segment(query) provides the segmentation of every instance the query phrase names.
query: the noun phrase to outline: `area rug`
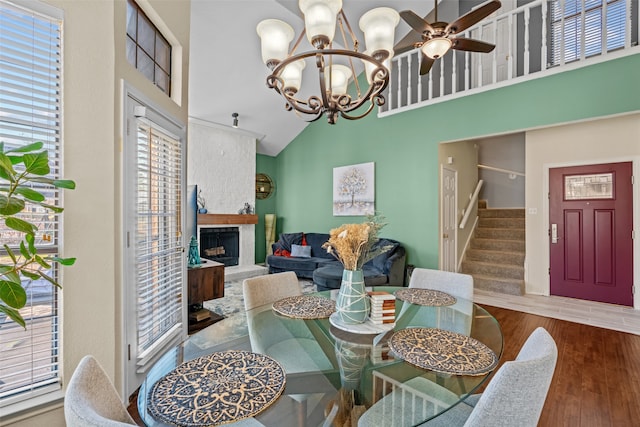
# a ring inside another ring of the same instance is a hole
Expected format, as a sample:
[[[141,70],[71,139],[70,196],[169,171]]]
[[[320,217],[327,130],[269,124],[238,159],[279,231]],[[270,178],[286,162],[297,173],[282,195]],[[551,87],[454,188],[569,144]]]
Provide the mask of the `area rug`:
[[[245,311],[242,287],[242,280],[234,281],[225,282],[224,287],[224,297],[203,302],[203,307],[224,317],[228,317],[232,314]],[[316,292],[316,286],[312,281],[301,279],[299,280],[303,294],[306,294]]]

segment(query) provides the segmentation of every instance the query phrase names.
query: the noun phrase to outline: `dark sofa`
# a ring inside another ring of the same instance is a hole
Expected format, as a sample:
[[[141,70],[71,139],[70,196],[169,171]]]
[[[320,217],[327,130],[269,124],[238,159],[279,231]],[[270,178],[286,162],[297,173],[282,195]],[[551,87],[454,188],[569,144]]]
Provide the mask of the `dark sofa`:
[[[269,273],[274,273],[288,271],[294,271],[299,278],[313,279],[319,291],[340,288],[343,268],[341,263],[321,246],[330,238],[328,233],[299,233],[281,233],[279,240],[272,245],[273,255],[268,255],[266,260],[269,267]],[[406,254],[404,247],[398,242],[392,239],[380,238],[376,245],[393,245],[391,249],[366,263],[363,267],[366,286],[389,285],[403,286],[404,282],[404,277]],[[304,242],[308,247],[302,256],[291,256],[291,252],[299,251]],[[298,245],[297,249],[293,245]]]

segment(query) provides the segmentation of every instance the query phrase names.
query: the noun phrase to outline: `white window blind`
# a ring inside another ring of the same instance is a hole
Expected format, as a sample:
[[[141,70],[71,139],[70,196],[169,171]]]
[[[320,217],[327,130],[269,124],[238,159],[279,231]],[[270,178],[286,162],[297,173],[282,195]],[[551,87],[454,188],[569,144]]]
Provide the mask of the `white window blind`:
[[[8,147],[14,148],[41,141],[49,154],[51,170],[50,178],[60,178],[61,114],[61,81],[62,11],[34,1],[28,5],[38,10],[29,10],[0,0],[0,140]],[[60,335],[58,296],[57,289],[45,280],[25,281],[23,285],[27,291],[27,305],[20,311],[26,322],[27,330],[0,315],[0,407],[59,387]],[[23,218],[37,225],[36,245],[40,253],[57,254],[59,242],[59,216],[44,210],[30,207],[22,213]],[[0,243],[17,247],[22,236],[10,230],[0,221]],[[45,194],[49,204],[59,204],[60,192],[42,187],[37,189]],[[48,273],[57,278],[56,268]],[[0,250],[0,256],[7,256],[5,250]]]
[[[137,158],[136,209],[135,258],[137,297],[137,357],[141,365],[153,354],[158,344],[162,344],[180,329],[182,318],[182,274],[184,261],[181,230],[182,149],[180,140],[165,133],[144,119],[137,119]]]
[[[627,5],[625,0],[556,0],[550,2],[551,22],[551,65],[557,65],[582,59],[624,47],[625,41],[627,14]]]

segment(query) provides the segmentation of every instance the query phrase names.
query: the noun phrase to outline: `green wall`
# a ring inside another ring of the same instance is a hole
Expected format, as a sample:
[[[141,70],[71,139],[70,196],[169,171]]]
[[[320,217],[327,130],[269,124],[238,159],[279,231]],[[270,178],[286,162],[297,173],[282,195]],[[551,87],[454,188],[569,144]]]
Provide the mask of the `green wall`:
[[[275,191],[269,198],[261,200],[256,199],[255,211],[258,216],[258,223],[255,228],[255,263],[264,263],[266,254],[266,244],[264,218],[266,214],[273,213],[277,214],[276,207],[276,200],[278,193],[277,164],[276,158],[258,154],[256,157],[256,173],[263,173],[271,177],[275,184]],[[280,224],[276,223],[277,228],[276,232],[278,233],[279,225]]]
[[[478,137],[640,110],[640,53],[614,60],[432,105],[379,119],[374,112],[364,119],[355,121],[340,119],[335,126],[329,126],[323,118],[311,124],[277,156],[274,168],[277,173],[277,192],[275,200],[279,232],[324,232],[345,222],[361,222],[363,217],[333,217],[332,212],[332,172],[334,167],[375,161],[376,210],[386,216],[388,224],[381,235],[402,241],[408,252],[408,262],[420,267],[438,267],[438,143]],[[263,158],[258,164],[266,163]],[[292,114],[291,120],[298,119]]]

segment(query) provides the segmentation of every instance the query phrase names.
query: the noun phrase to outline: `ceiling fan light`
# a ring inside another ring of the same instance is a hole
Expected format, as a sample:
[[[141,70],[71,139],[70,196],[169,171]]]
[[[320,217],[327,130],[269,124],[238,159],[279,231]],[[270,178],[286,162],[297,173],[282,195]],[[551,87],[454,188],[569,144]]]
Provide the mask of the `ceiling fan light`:
[[[283,85],[285,93],[289,93],[293,94],[298,92],[301,86],[302,72],[306,65],[306,62],[303,60],[299,60],[291,63],[286,66],[282,72],[281,75],[284,85]]]
[[[428,57],[434,59],[440,58],[448,52],[452,45],[451,40],[445,37],[437,37],[431,39],[424,43],[421,49],[424,54]]]
[[[299,0],[299,7],[304,15],[306,35],[310,43],[317,48],[323,48],[333,40],[336,26],[336,18],[338,13],[342,7],[342,0]]]
[[[400,16],[398,12],[393,9],[386,7],[379,7],[366,12],[361,18],[359,22],[360,29],[364,32],[365,44],[367,51],[377,54],[382,51],[387,52],[387,56],[393,50],[394,42],[395,29],[399,22]]]
[[[261,49],[263,62],[270,67],[285,59],[288,55],[289,44],[293,39],[295,34],[293,28],[288,24],[280,20],[274,19],[267,19],[262,21],[257,25],[256,30],[261,40]]]
[[[365,72],[368,83],[370,84],[374,81],[382,81],[379,74],[373,74],[377,68],[376,64],[370,61],[362,60],[365,67]],[[390,72],[391,68],[391,60],[394,55],[394,51],[391,50],[388,57],[383,61],[381,61],[383,66]],[[366,51],[363,53],[370,56],[370,52]]]
[[[344,65],[333,65],[325,67],[324,73],[326,86],[330,91],[333,96],[338,96],[346,94],[348,86],[349,80],[352,76],[352,72],[350,68]]]

